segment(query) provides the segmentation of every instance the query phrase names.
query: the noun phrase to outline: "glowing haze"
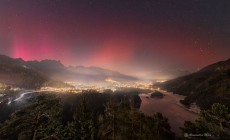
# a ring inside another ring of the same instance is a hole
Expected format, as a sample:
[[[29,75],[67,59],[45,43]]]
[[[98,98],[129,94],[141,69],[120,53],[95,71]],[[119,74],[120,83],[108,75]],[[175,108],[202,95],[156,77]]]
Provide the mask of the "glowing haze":
[[[120,71],[127,74],[141,76],[150,78],[156,76],[157,73],[163,73],[166,71],[179,71],[183,70],[194,71],[214,62],[226,59],[230,57],[230,19],[229,15],[230,11],[230,3],[226,0],[221,1],[217,0],[164,0],[166,1],[158,0],[153,1],[147,0],[49,0],[0,0],[0,53],[16,58],[20,57],[26,60],[32,60],[53,59],[60,60],[66,65],[74,65],[97,66]]]

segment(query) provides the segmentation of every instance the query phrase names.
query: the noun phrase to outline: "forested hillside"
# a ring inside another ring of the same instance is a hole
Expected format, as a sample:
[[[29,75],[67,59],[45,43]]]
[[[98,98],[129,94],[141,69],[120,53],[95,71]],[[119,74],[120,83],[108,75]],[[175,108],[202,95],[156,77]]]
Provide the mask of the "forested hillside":
[[[215,63],[204,68],[199,71],[189,75],[168,81],[162,84],[161,83],[162,89],[163,88],[174,93],[183,95],[188,96],[182,102],[183,104],[188,105],[194,102],[198,104],[201,108],[205,109],[209,107],[214,103],[218,102],[223,104],[227,106],[228,107],[230,107],[230,59],[228,59],[228,60]]]

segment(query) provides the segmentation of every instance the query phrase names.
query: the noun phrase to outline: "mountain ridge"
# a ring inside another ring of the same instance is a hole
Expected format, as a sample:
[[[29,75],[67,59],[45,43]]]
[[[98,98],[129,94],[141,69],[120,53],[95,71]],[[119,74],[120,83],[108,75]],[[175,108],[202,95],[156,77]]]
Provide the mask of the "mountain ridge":
[[[30,85],[30,83],[35,83],[37,78],[41,80],[42,81],[38,84],[39,86],[46,82],[51,80],[56,81],[68,81],[73,82],[77,81],[84,82],[105,82],[105,79],[109,77],[115,80],[120,81],[133,81],[138,80],[138,79],[132,76],[126,75],[119,72],[93,66],[89,67],[81,66],[71,66],[67,67],[62,64],[60,60],[53,60],[47,59],[39,61],[36,60],[32,61],[24,61],[23,59],[19,58],[12,58],[4,55],[0,55],[0,67],[1,65],[0,74],[0,82],[12,85],[19,86],[28,87],[25,85]],[[22,83],[24,81],[19,79],[23,79],[30,79],[28,78],[35,79]],[[17,78],[17,80],[14,80],[11,75],[15,75],[13,76]],[[8,69],[8,73],[6,70],[4,72],[4,69]],[[30,87],[34,87],[36,84],[35,85]],[[16,72],[19,71],[21,72]]]
[[[199,71],[196,72],[189,75],[170,80],[160,84],[161,88],[162,88],[177,94],[185,95],[186,97],[185,99],[180,102],[182,103],[189,106],[190,104],[195,102],[198,105],[203,109],[210,107],[210,105],[216,102],[218,102],[224,104],[229,107],[230,107],[230,59],[227,59],[227,60],[214,63],[205,67]]]
[[[13,86],[27,88],[35,88],[39,87],[49,79],[44,75],[41,73],[28,67],[25,62],[21,59],[13,59],[7,56],[1,55],[0,56],[0,83],[1,83]]]

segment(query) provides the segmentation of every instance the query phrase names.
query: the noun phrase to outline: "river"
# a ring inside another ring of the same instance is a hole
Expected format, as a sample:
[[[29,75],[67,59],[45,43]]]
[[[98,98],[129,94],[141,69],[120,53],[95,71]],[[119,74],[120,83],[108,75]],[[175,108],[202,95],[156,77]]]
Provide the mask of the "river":
[[[189,121],[193,122],[197,119],[199,114],[198,113],[188,109],[182,105],[178,102],[186,97],[181,95],[175,94],[173,94],[169,92],[163,91],[159,91],[165,95],[163,98],[152,98],[151,99],[150,94],[141,94],[139,95],[142,101],[140,109],[140,111],[147,115],[151,115],[155,112],[159,112],[163,114],[166,118],[167,117],[171,127],[171,129],[176,135],[181,136],[182,134],[180,128],[181,127],[183,127],[185,121]]]

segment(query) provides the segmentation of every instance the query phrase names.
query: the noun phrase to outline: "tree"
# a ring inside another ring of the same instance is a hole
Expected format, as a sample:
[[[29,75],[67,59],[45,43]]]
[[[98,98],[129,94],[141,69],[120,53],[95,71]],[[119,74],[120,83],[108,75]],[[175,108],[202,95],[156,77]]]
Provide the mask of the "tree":
[[[221,139],[229,139],[230,137],[230,115],[227,107],[224,105],[217,103],[216,103],[212,105],[211,108],[205,111],[202,111],[199,118],[194,122],[196,123],[189,122],[185,122],[184,127],[185,128],[181,128],[183,133],[184,133],[203,134],[208,133],[212,135],[213,137],[217,137]]]
[[[95,139],[95,125],[93,119],[92,114],[88,108],[87,103],[85,97],[83,97],[74,117],[74,121],[70,123],[69,122],[68,129],[70,133],[70,139],[79,140],[91,140]]]
[[[218,136],[223,137],[230,134],[227,134],[227,130],[228,132],[230,127],[228,126],[230,122],[230,115],[228,111],[228,108],[224,105],[218,104],[220,103],[214,103],[209,110],[202,112],[201,116],[204,120],[205,121],[209,123],[211,127],[209,128],[211,129],[210,132],[215,135]]]
[[[162,114],[158,113],[153,114],[153,116],[146,116],[139,111],[138,109],[133,106],[132,101],[129,100],[125,98],[123,98],[120,102],[111,100],[106,104],[105,115],[101,120],[100,123],[100,138],[105,139],[120,140],[118,139],[143,140],[173,140],[175,136],[173,132],[171,132],[169,124],[167,118],[163,117]]]
[[[100,123],[100,131],[99,133],[100,137],[108,139],[109,138],[115,140],[116,134],[115,136],[116,132],[116,116],[115,112],[117,107],[117,103],[114,102],[110,100],[105,106],[105,110],[104,117],[101,118]]]
[[[0,139],[32,139],[32,140],[39,139],[50,138],[57,139],[60,134],[60,127],[62,126],[60,122],[61,107],[59,103],[59,99],[52,95],[41,95],[37,97],[37,98],[33,100],[31,104],[24,108],[14,113],[9,120],[3,123],[0,127]]]
[[[153,124],[154,124],[153,127],[152,133],[154,134],[157,139],[172,139],[174,137],[174,133],[172,133],[170,129],[171,129],[171,128],[168,122],[168,119],[164,117],[161,113],[157,112],[158,113],[154,113],[151,117]]]

